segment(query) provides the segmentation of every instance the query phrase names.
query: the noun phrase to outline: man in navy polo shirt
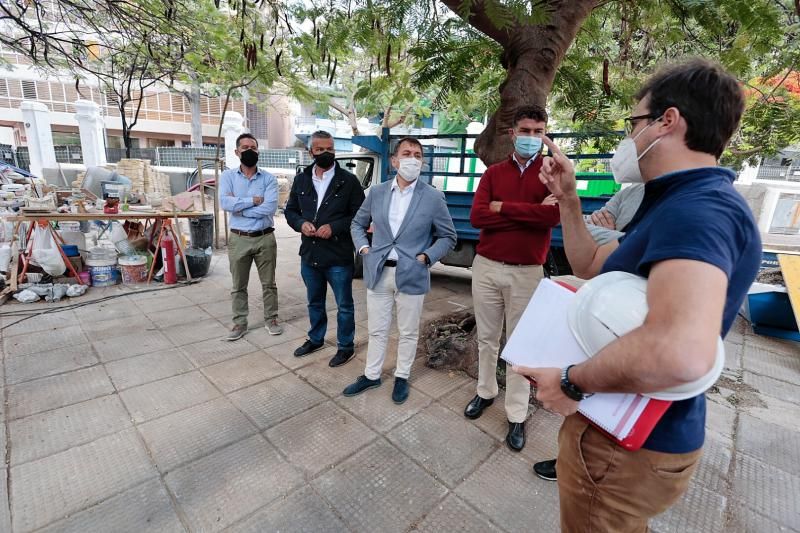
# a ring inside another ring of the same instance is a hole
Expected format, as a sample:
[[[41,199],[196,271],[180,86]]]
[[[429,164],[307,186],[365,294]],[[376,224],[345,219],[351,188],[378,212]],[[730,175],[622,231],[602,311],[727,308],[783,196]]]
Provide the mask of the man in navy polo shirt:
[[[744,107],[744,97],[738,81],[716,64],[698,59],[667,68],[653,76],[637,94],[638,103],[626,123],[628,136],[620,143],[611,165],[617,180],[646,183],[642,204],[621,239],[598,247],[583,223],[572,164],[549,139],[544,139],[552,156],[544,161],[541,178],[559,201],[566,252],[575,274],[587,279],[608,271],[624,271],[647,277],[649,313],[643,325],[614,342],[587,361],[568,369],[564,378],[561,368],[515,369],[537,380],[537,398],[550,410],[567,416],[559,434],[558,478],[562,531],[646,531],[648,519],[666,510],[685,492],[703,449],[706,398],[702,395],[673,403],[639,451],[626,451],[576,414],[579,398],[594,392],[653,392],[697,380],[713,366],[718,336],[727,334],[756,274],[762,254],[758,228],[744,199],[733,189],[734,172],[717,166],[717,161],[738,126]]]

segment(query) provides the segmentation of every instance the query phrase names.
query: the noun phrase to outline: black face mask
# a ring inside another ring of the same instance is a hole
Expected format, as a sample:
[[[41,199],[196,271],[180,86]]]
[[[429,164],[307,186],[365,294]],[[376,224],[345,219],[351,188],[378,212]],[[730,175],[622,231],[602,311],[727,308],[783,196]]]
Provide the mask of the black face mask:
[[[259,159],[259,155],[258,151],[252,150],[246,150],[240,153],[240,160],[242,164],[246,167],[255,167],[257,164]]]
[[[326,151],[316,155],[314,157],[315,164],[321,168],[325,169],[329,169],[335,162],[335,154],[331,152]]]

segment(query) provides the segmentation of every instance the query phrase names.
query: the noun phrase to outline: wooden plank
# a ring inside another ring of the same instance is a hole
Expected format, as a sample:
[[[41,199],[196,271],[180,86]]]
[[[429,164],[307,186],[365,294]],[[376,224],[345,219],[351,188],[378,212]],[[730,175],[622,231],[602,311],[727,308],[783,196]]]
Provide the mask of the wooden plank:
[[[778,254],[778,259],[792,308],[798,325],[800,325],[800,255]]]

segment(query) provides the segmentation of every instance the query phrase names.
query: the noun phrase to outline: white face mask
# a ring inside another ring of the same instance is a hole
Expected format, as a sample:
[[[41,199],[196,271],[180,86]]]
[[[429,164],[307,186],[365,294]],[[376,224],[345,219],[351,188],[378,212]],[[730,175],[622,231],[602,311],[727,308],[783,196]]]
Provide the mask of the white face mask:
[[[405,158],[399,159],[398,173],[407,181],[412,182],[418,179],[422,168],[422,161],[412,157],[410,158]]]
[[[625,137],[619,144],[610,162],[611,169],[615,180],[618,184],[629,183],[642,183],[643,181],[639,165],[639,160],[662,139],[658,138],[654,141],[639,155],[636,149],[635,140],[659,119],[655,120],[639,132],[635,137]]]

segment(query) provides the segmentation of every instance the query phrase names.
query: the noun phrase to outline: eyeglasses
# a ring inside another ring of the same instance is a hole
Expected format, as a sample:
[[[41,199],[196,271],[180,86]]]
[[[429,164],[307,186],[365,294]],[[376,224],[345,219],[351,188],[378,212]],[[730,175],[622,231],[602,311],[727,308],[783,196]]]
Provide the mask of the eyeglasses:
[[[632,116],[628,117],[624,119],[624,130],[626,135],[630,135],[634,129],[637,121],[645,119],[651,119],[658,118],[653,114],[642,114],[644,115]]]

